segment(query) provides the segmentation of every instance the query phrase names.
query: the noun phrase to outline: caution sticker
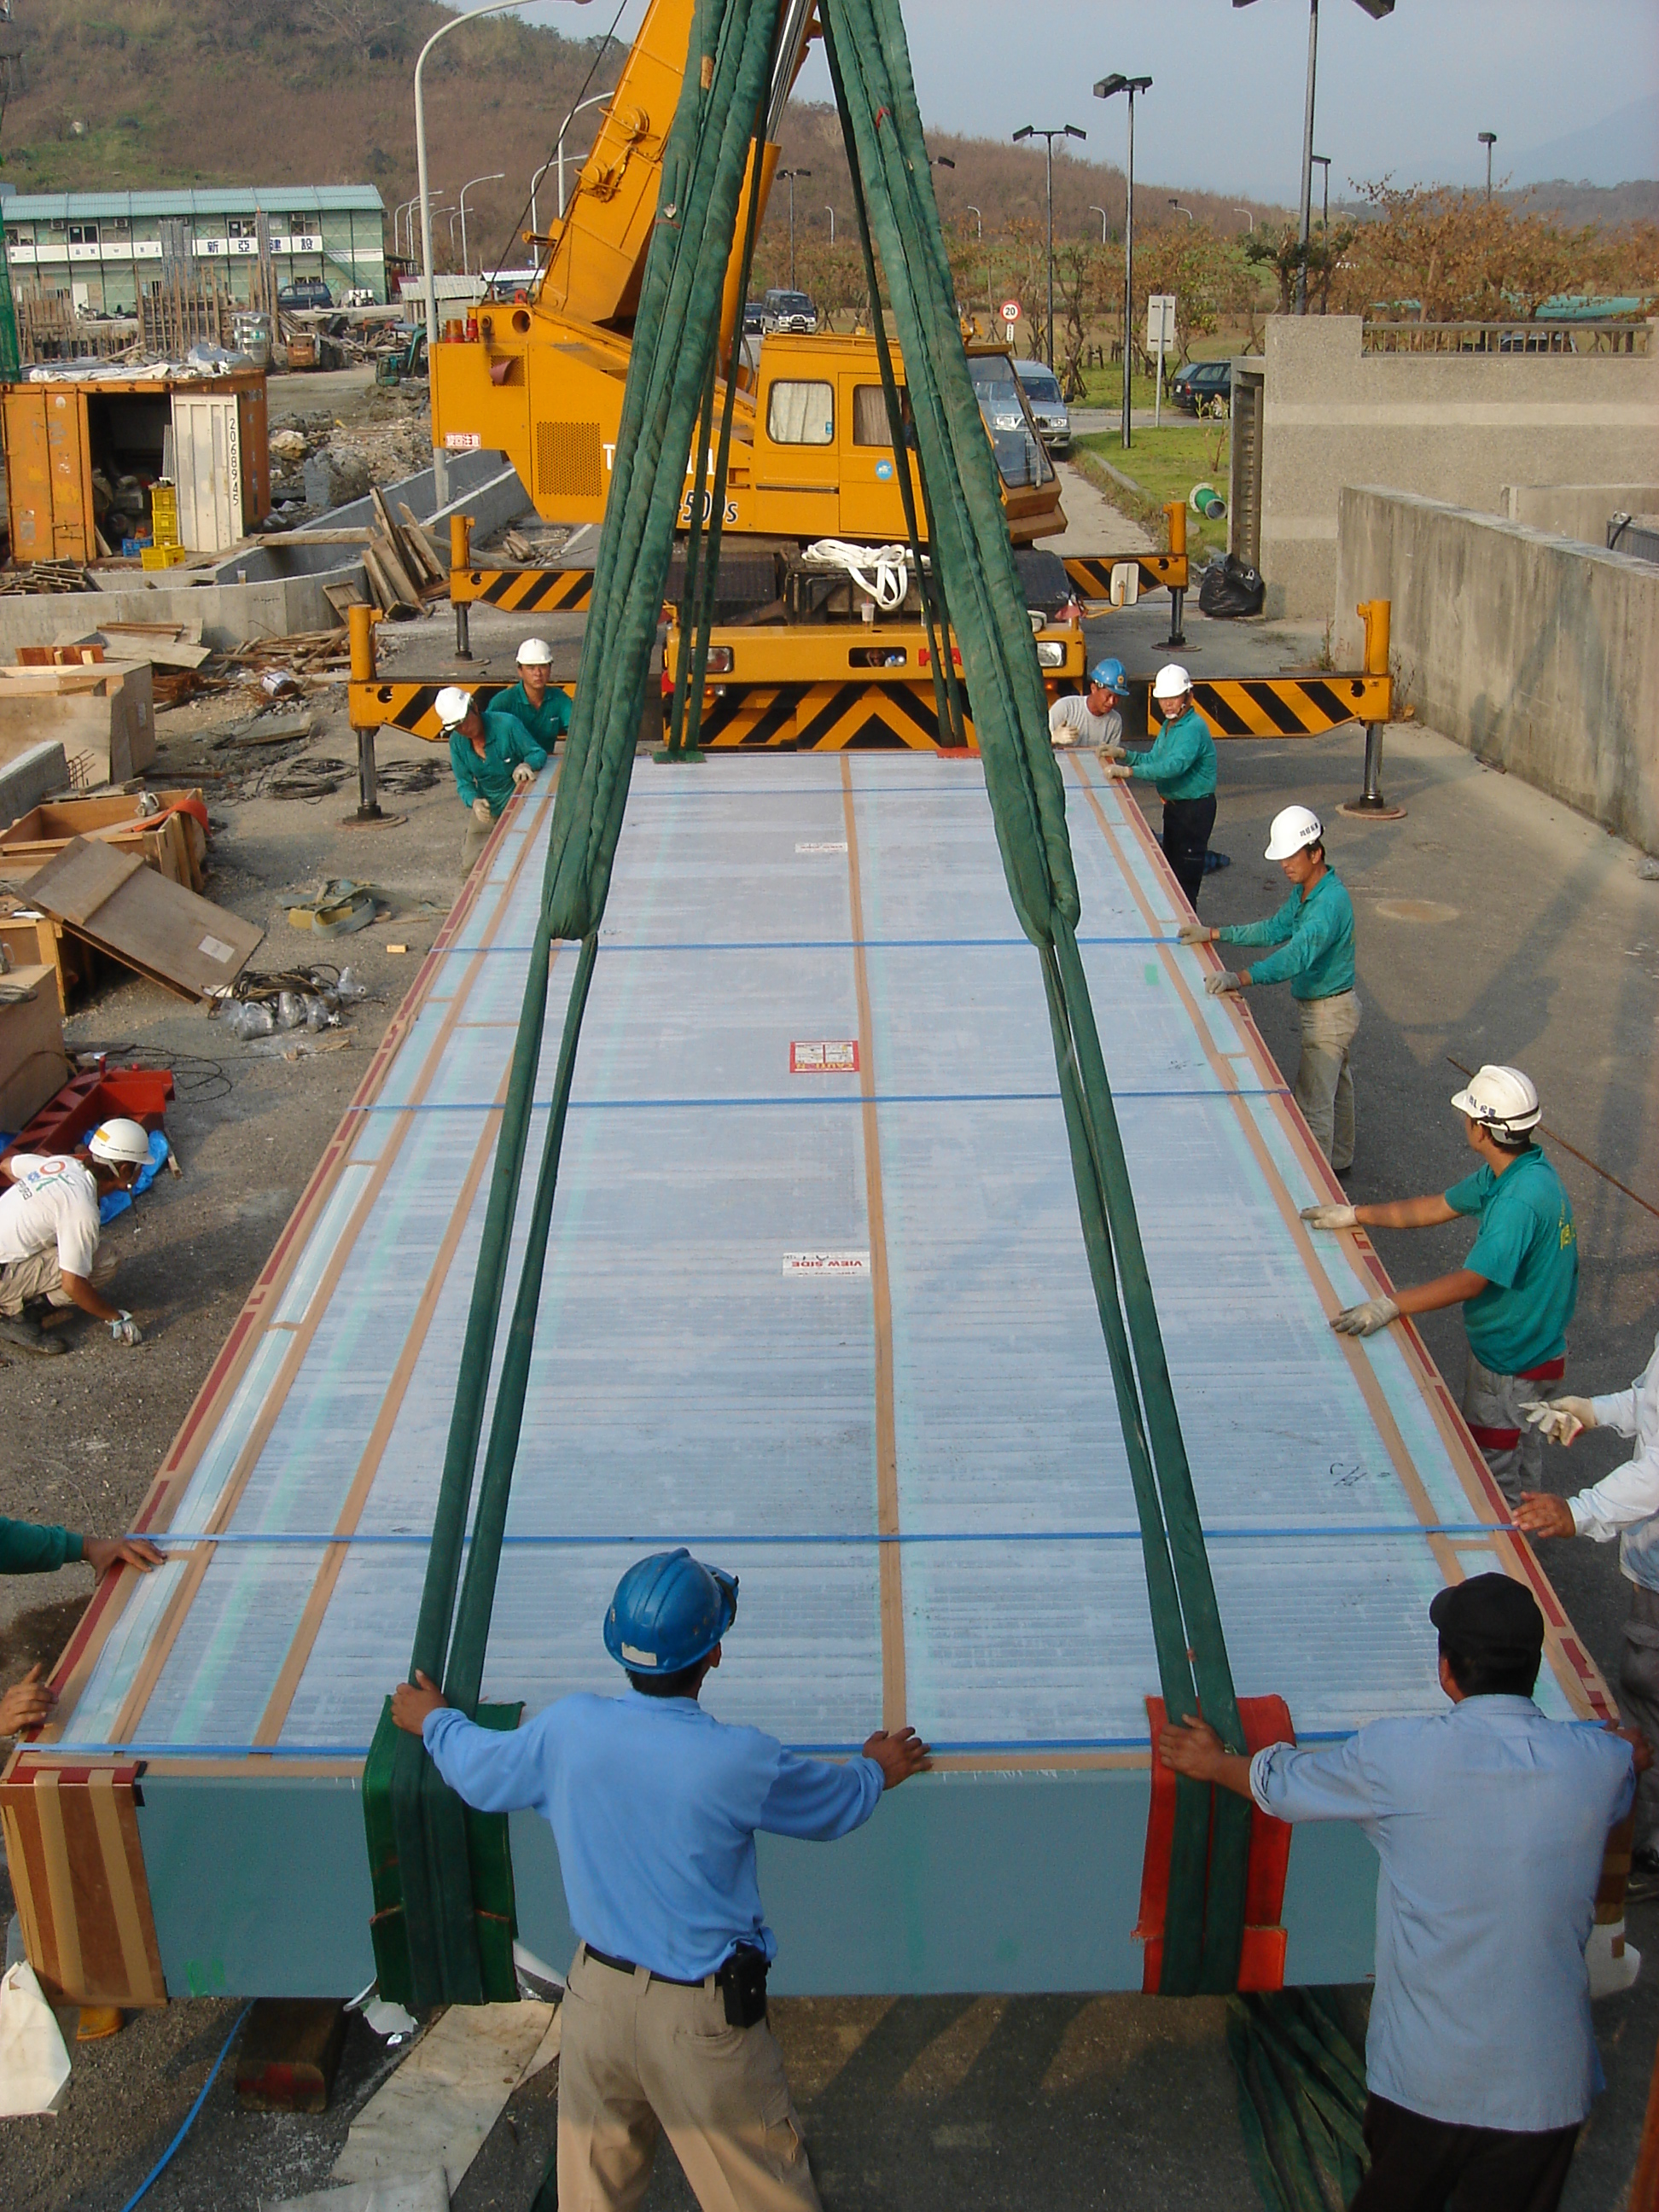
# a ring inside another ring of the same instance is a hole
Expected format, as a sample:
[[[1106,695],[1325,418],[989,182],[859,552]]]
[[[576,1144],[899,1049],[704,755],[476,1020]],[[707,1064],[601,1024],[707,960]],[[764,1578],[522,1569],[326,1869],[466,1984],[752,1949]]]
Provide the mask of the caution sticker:
[[[860,1071],[859,1048],[857,1040],[823,1040],[819,1041],[793,1041],[790,1048],[790,1073],[853,1073]]]
[[[846,854],[849,848],[845,840],[837,842],[797,842],[794,850],[798,855]]]
[[[870,1265],[868,1250],[819,1250],[785,1253],[782,1261],[782,1273],[786,1275],[868,1275]]]

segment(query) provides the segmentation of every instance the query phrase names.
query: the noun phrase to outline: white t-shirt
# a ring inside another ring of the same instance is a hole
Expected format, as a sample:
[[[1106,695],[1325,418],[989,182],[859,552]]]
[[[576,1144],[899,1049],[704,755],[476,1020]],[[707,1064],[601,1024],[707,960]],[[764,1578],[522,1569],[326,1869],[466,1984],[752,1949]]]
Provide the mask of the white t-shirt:
[[[91,1273],[100,1238],[99,1195],[94,1176],[82,1163],[65,1156],[16,1155],[9,1164],[14,1181],[0,1195],[0,1266],[28,1260],[56,1243],[60,1272],[85,1278]]]
[[[1121,742],[1122,724],[1120,714],[1113,708],[1103,717],[1091,713],[1085,695],[1069,695],[1055,701],[1049,710],[1048,721],[1052,743],[1065,747],[1079,744],[1093,748],[1114,746]]]

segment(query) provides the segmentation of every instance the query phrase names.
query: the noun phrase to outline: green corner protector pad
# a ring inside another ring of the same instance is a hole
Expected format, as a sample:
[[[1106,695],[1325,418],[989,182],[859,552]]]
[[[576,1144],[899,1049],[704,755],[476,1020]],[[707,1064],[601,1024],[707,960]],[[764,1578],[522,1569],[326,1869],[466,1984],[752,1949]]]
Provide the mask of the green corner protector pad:
[[[781,0],[710,0],[701,9],[663,161],[658,215],[643,276],[612,477],[436,1508],[410,1666],[442,1682],[450,1703],[484,1721],[478,1700],[580,1033],[634,765],[635,745],[690,455],[708,446],[722,300],[750,153],[764,132]],[[1106,1068],[1075,935],[1080,905],[1060,775],[1049,742],[1043,684],[1008,535],[998,478],[963,347],[897,0],[819,0],[818,12],[853,178],[867,270],[878,257],[902,357],[940,604],[927,613],[954,629],[1007,887],[1021,927],[1039,953],[1083,1234],[1133,1485],[1161,1692],[1172,1721],[1202,1710],[1230,1744],[1243,1747],[1232,1676]],[[439,1779],[419,1741],[393,1730],[387,1713],[375,1735],[365,1791],[382,1990],[413,2006],[510,1996],[512,1892],[503,1826],[478,1828]],[[1251,1809],[1246,1800],[1179,1782],[1161,1985],[1165,1993],[1231,1990],[1237,1979]],[[473,1491],[544,1026],[554,939],[581,942],[475,1509]],[[688,560],[687,605],[705,645],[718,541],[710,540],[700,585]],[[879,304],[872,313],[890,424],[898,403]],[[677,744],[696,748],[696,666]],[[712,507],[720,509],[730,426],[729,387]],[[753,199],[743,227],[745,259],[753,239]],[[952,682],[950,654],[931,658]]]

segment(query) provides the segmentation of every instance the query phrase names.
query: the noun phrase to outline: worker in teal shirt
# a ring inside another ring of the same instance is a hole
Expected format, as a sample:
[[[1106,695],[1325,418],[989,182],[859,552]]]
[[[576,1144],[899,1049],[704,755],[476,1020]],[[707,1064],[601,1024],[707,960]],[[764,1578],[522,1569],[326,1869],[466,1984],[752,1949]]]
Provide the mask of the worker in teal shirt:
[[[86,1561],[100,1581],[113,1569],[127,1565],[144,1573],[162,1563],[163,1555],[147,1537],[94,1539],[58,1526],[33,1523],[0,1516],[0,1574],[11,1575],[55,1572],[68,1565]],[[0,1695],[0,1739],[46,1722],[56,1703],[56,1693],[43,1679],[43,1667],[37,1664],[17,1683]]]
[[[489,713],[509,714],[523,726],[545,754],[551,755],[557,738],[568,732],[572,707],[567,692],[550,682],[552,648],[547,640],[531,636],[520,644],[516,657],[520,681],[491,700]]]
[[[1465,1117],[1468,1142],[1481,1160],[1474,1172],[1440,1194],[1364,1206],[1320,1205],[1304,1209],[1302,1219],[1320,1229],[1422,1227],[1478,1215],[1480,1228],[1463,1267],[1425,1284],[1363,1302],[1336,1315],[1331,1325],[1345,1334],[1366,1336],[1405,1315],[1462,1304],[1469,1347],[1462,1412],[1493,1475],[1510,1505],[1520,1506],[1522,1491],[1541,1489],[1542,1431],[1528,1421],[1523,1405],[1556,1396],[1565,1373],[1565,1333],[1576,1307],[1578,1276],[1576,1231],[1570,1201],[1553,1167],[1532,1139],[1541,1113],[1535,1087],[1517,1068],[1483,1066],[1451,1102]]]
[[[1119,748],[1105,773],[1109,780],[1151,781],[1163,802],[1162,846],[1167,860],[1194,911],[1205,872],[1208,842],[1216,816],[1217,760],[1209,726],[1194,704],[1188,672],[1178,664],[1168,664],[1156,674],[1152,693],[1164,722],[1149,751],[1130,761]]]
[[[1196,922],[1181,926],[1180,941],[1281,948],[1237,972],[1222,969],[1206,977],[1206,989],[1212,995],[1289,981],[1299,1007],[1303,1046],[1293,1093],[1316,1140],[1338,1175],[1352,1166],[1356,1115],[1349,1054],[1361,1012],[1354,990],[1353,913],[1348,892],[1326,858],[1322,821],[1311,810],[1297,805],[1280,811],[1273,822],[1265,857],[1279,863],[1293,890],[1273,915],[1255,923],[1211,928]]]
[[[439,692],[434,708],[449,738],[450,758],[459,795],[471,813],[462,857],[461,878],[466,878],[483,849],[493,827],[516,790],[526,788],[546,763],[547,753],[512,715],[482,712],[473,696],[460,687],[450,686]]]
[[[568,1694],[510,1732],[485,1730],[451,1707],[423,1673],[392,1693],[393,1723],[421,1738],[441,1777],[469,1805],[484,1812],[536,1811],[550,1825],[576,1946],[562,2012],[556,2196],[568,2212],[636,2205],[646,2192],[659,2130],[666,2134],[700,2204],[761,2212],[820,2212],[778,2045],[767,2028],[766,1977],[778,1945],[765,1920],[757,1873],[756,1832],[828,1843],[869,1820],[884,1793],[928,1765],[927,1748],[910,1729],[872,1733],[859,1754],[834,1762],[795,1753],[756,1728],[726,1724],[702,1709],[699,1696],[737,1617],[738,1579],[680,1549],[637,1560],[621,1578],[606,1614],[603,1640],[630,1684],[624,1695]]]

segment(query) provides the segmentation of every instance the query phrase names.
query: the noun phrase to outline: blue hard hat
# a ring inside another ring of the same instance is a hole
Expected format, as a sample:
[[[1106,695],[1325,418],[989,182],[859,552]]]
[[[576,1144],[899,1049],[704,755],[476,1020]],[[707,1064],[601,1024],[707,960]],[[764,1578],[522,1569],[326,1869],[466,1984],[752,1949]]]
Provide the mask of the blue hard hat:
[[[1113,657],[1101,660],[1090,672],[1090,682],[1093,685],[1107,688],[1119,696],[1127,696],[1128,692],[1127,674],[1121,661]]]
[[[650,1556],[634,1563],[620,1580],[605,1620],[604,1638],[609,1654],[631,1673],[654,1675],[676,1674],[708,1656],[736,1618],[738,1578],[693,1559],[685,1547]]]

